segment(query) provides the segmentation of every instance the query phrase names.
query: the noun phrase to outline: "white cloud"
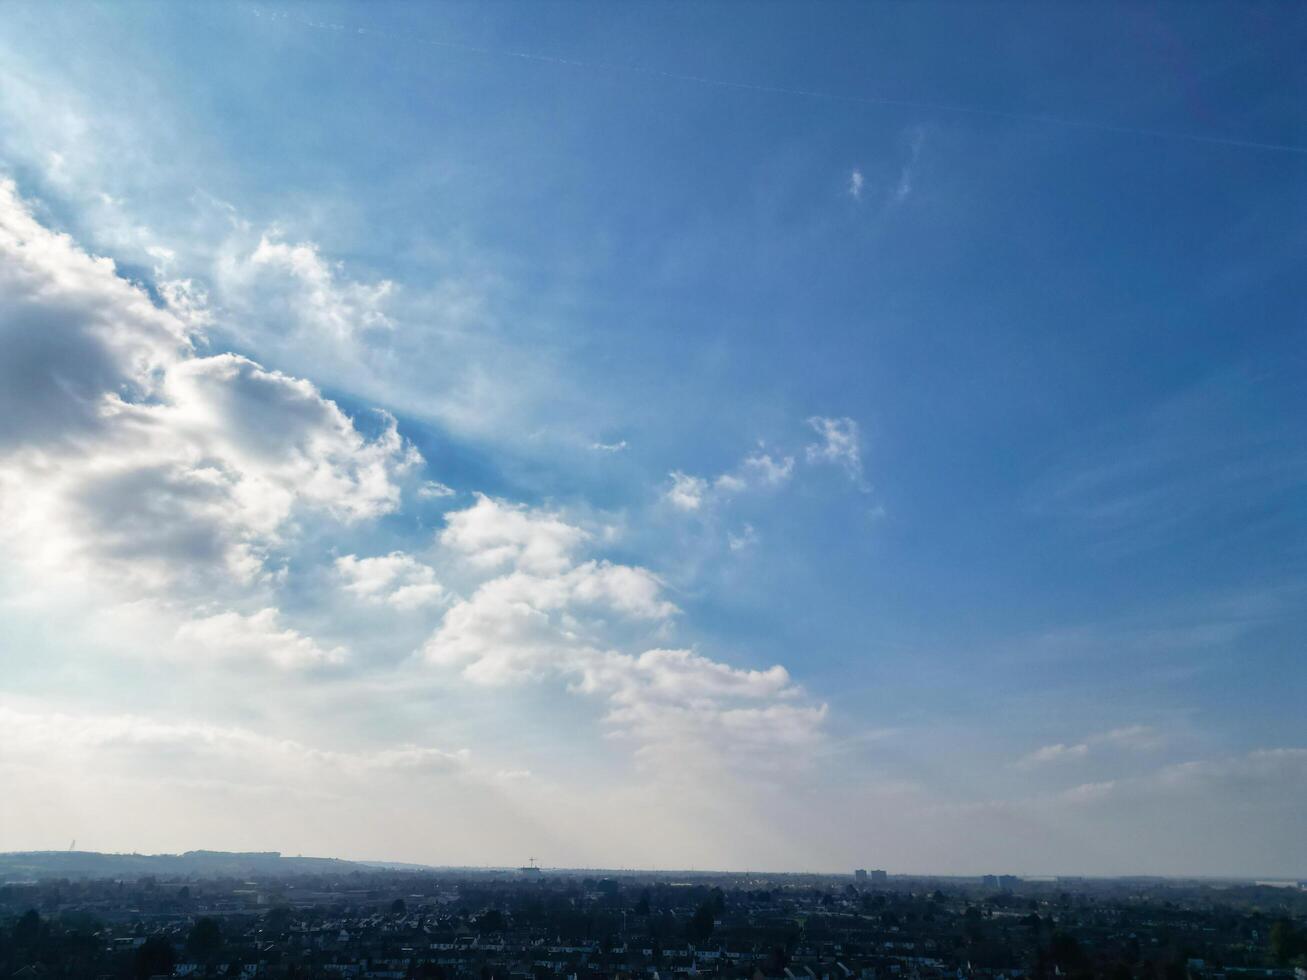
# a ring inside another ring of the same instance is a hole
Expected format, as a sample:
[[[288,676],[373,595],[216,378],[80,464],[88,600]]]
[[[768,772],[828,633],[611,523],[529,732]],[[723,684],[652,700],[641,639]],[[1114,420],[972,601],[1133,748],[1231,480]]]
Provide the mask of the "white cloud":
[[[96,435],[105,429],[103,413],[107,396],[146,398],[156,394],[161,372],[191,352],[191,333],[179,319],[153,306],[146,294],[118,276],[111,260],[86,256],[67,236],[51,232],[37,222],[19,200],[13,182],[0,180],[0,333],[6,354],[0,361],[0,451],[9,451],[22,444],[68,445],[71,440]]]
[[[608,616],[637,621],[662,621],[678,612],[673,604],[661,598],[659,581],[645,569],[602,562],[589,561],[552,575],[515,571],[483,583],[469,598],[455,603],[424,647],[424,656],[433,663],[461,666],[464,674],[474,682],[496,685],[575,670],[581,661],[597,653]]]
[[[256,662],[265,661],[287,670],[339,664],[344,661],[345,651],[339,647],[324,649],[311,638],[281,624],[279,611],[274,608],[266,608],[247,616],[230,610],[185,623],[177,629],[175,638],[179,652],[198,654],[197,659]]]
[[[662,497],[675,508],[685,511],[696,511],[702,507],[707,490],[707,482],[702,478],[686,474],[680,471],[674,471],[670,474],[671,484]]]
[[[111,260],[88,256],[68,238],[42,227],[18,199],[12,183],[0,183],[0,338],[5,346],[0,405],[0,535],[28,569],[57,580],[91,582],[127,598],[189,594],[212,598],[213,591],[247,587],[269,578],[268,563],[308,519],[354,524],[394,510],[400,500],[399,478],[420,460],[386,416],[377,435],[365,437],[341,410],[309,384],[233,354],[198,356],[192,346],[196,325],[152,304],[144,291],[119,276]]]
[[[780,665],[763,670],[740,670],[686,650],[653,649],[635,656],[610,652],[590,659],[579,670],[581,691],[605,697],[610,707],[605,719],[617,735],[640,742],[639,754],[669,768],[729,765],[783,766],[797,753],[801,754],[817,745],[828,708],[808,702]]]
[[[641,643],[643,629],[663,631],[678,609],[661,595],[662,583],[646,569],[593,560],[522,564],[479,585],[469,598],[455,602],[423,648],[423,657],[433,665],[458,668],[466,679],[481,686],[564,679],[575,691],[604,699],[608,707],[605,720],[615,734],[637,740],[641,756],[670,763],[674,758],[737,759],[766,744],[778,751],[802,749],[818,741],[826,708],[810,703],[781,665],[762,670],[738,669],[688,650],[649,649],[634,655],[618,648]],[[502,535],[458,535],[448,540],[475,569],[507,562]],[[565,557],[585,540],[580,534],[563,535],[558,515],[514,508],[514,525],[527,529],[546,527],[569,543],[568,550],[553,553]],[[448,515],[451,529],[484,519],[486,512],[470,516],[465,511]],[[473,539],[487,551],[488,560],[473,549]],[[494,504],[485,497],[471,511]],[[495,523],[504,516],[495,504]],[[532,536],[524,529],[514,540]]]
[[[439,499],[454,496],[458,492],[446,485],[437,481],[425,481],[419,488],[417,492],[419,497],[426,499]]]
[[[748,485],[744,479],[736,474],[726,473],[718,476],[713,482],[713,488],[727,495],[738,493],[747,489]]]
[[[1032,768],[1051,763],[1057,763],[1085,759],[1092,753],[1105,748],[1140,752],[1154,750],[1165,744],[1166,738],[1151,727],[1143,725],[1130,725],[1091,735],[1076,743],[1058,743],[1044,746],[1019,759],[1015,764],[1019,768]]]
[[[628,445],[626,440],[621,440],[614,443],[593,442],[591,446],[592,450],[610,453],[614,453],[621,452],[627,449]]]
[[[1282,794],[1275,797],[1280,805],[1292,810],[1297,807],[1296,798],[1307,804],[1307,747],[1278,747],[1253,750],[1243,754],[1173,763],[1139,776],[1079,786],[1069,792],[1080,802],[1122,801],[1211,795],[1215,791],[1227,801],[1237,803],[1263,802],[1267,788]]]
[[[756,489],[773,489],[786,483],[793,473],[794,459],[788,456],[775,457],[761,450],[746,457],[735,471],[722,474],[712,483],[715,489],[726,494],[734,494]]]
[[[861,170],[856,168],[850,172],[847,188],[848,194],[856,200],[861,201],[862,197],[865,180]]]
[[[787,482],[793,473],[794,460],[791,456],[774,457],[767,453],[760,451],[745,458],[742,465],[742,471],[750,477],[748,482],[767,487],[777,487]]]
[[[558,515],[528,508],[478,494],[474,507],[445,515],[447,524],[439,539],[443,546],[460,553],[480,569],[492,569],[510,565],[527,571],[548,573],[558,571],[570,564],[572,553],[590,537],[588,533],[563,521]]]
[[[26,759],[43,768],[79,761],[94,769],[107,768],[115,775],[148,773],[151,780],[218,779],[233,783],[310,784],[340,777],[364,777],[370,774],[467,773],[471,754],[465,749],[451,751],[428,746],[402,745],[371,751],[332,751],[313,747],[294,740],[272,736],[241,727],[159,719],[135,714],[90,714],[61,711],[21,709],[0,704],[0,768],[23,766]]]
[[[390,605],[399,610],[408,611],[441,603],[446,600],[446,592],[442,584],[437,581],[434,570],[408,554],[396,551],[384,556],[360,558],[354,555],[341,556],[336,561],[336,569],[345,590],[365,601]]]
[[[1023,768],[1027,768],[1077,759],[1083,759],[1089,754],[1089,746],[1082,743],[1070,745],[1062,743],[1057,743],[1041,747],[1018,761],[1017,765]]]
[[[745,524],[739,533],[728,533],[728,545],[731,551],[741,551],[749,549],[757,544],[759,537],[753,526],[749,524]]]
[[[1159,748],[1166,742],[1166,738],[1150,726],[1140,725],[1131,725],[1110,730],[1090,738],[1091,743],[1103,744],[1129,750],[1146,751]]]
[[[770,454],[760,450],[745,458],[734,471],[720,474],[710,482],[706,479],[676,471],[671,474],[672,484],[664,493],[664,499],[680,510],[696,511],[720,497],[727,497],[753,490],[774,489],[786,483],[793,473],[794,457],[784,456],[774,457]]]
[[[916,166],[924,143],[925,131],[920,125],[912,128],[909,139],[909,146],[908,155],[901,167],[899,177],[893,192],[892,201],[896,204],[903,202],[910,196],[913,190]]]
[[[395,287],[389,279],[366,284],[345,278],[339,263],[330,263],[323,259],[316,243],[308,242],[293,245],[270,238],[265,234],[245,261],[228,264],[227,277],[239,283],[242,289],[258,291],[263,306],[285,314],[290,324],[312,337],[334,342],[350,341],[362,331],[392,328],[393,324],[384,308]]]
[[[809,426],[815,430],[821,438],[820,442],[806,446],[805,455],[808,463],[828,463],[837,465],[844,469],[852,481],[862,489],[866,489],[863,478],[860,428],[856,421],[848,417],[836,418],[815,416],[808,419]]]

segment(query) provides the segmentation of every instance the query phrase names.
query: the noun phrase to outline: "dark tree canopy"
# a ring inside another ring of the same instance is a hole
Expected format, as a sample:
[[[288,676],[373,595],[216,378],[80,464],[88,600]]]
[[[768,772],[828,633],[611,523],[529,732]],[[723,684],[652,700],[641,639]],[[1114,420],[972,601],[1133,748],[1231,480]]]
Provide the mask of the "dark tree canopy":
[[[137,949],[134,964],[136,977],[141,980],[158,975],[171,975],[175,962],[175,954],[171,943],[164,936],[152,936],[146,940],[144,944]]]
[[[19,918],[13,929],[13,942],[20,948],[26,948],[35,945],[39,939],[41,930],[41,920],[38,912],[34,909],[30,909]]]
[[[687,924],[687,935],[692,943],[703,943],[711,936],[715,926],[715,913],[714,904],[711,898],[700,905]]]
[[[220,925],[215,919],[207,917],[201,917],[192,928],[186,942],[186,949],[188,953],[200,959],[206,959],[217,953],[222,947],[223,939]]]
[[[1281,918],[1272,924],[1269,934],[1271,953],[1276,962],[1282,965],[1287,965],[1299,956],[1307,957],[1307,932],[1299,932],[1288,918]]]

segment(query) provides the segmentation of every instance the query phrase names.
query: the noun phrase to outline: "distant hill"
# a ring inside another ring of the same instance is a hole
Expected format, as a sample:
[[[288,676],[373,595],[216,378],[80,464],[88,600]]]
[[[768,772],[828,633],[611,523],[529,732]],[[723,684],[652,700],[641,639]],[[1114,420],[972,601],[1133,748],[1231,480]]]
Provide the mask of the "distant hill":
[[[0,883],[53,878],[111,878],[134,879],[147,876],[227,877],[236,876],[274,876],[313,873],[346,873],[381,869],[422,870],[420,865],[382,862],[356,862],[332,858],[286,857],[277,852],[229,852],[197,850],[178,854],[113,854],[83,851],[41,851],[0,853]]]

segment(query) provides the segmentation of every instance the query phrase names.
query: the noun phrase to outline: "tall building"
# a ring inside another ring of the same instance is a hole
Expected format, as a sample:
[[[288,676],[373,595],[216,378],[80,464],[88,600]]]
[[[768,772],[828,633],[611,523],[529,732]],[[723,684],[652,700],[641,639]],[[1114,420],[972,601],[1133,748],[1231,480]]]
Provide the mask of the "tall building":
[[[868,876],[866,869],[860,869],[855,869],[854,876],[857,883],[862,884],[866,882]]]
[[[870,872],[870,878],[873,883],[883,883],[887,881],[888,876],[885,870],[876,869]]]

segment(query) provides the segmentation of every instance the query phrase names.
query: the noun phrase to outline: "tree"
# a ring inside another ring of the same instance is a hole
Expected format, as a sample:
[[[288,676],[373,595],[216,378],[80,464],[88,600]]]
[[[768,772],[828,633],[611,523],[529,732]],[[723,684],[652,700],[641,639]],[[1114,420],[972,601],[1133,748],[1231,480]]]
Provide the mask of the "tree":
[[[157,975],[170,975],[176,962],[172,945],[164,936],[151,936],[136,951],[134,968],[136,977],[141,980]]]
[[[13,928],[13,939],[15,946],[21,949],[30,948],[38,942],[41,932],[41,920],[38,912],[34,909],[30,909],[21,916]]]
[[[1281,965],[1288,965],[1294,957],[1300,954],[1307,954],[1307,934],[1299,933],[1288,918],[1280,918],[1271,925],[1269,934],[1271,953],[1276,962]]]
[[[784,946],[775,946],[772,951],[770,963],[773,972],[778,973],[782,973],[789,964],[790,960],[789,954]]]
[[[687,924],[687,935],[691,942],[696,944],[705,942],[711,935],[715,926],[714,904],[710,898],[700,905]]]
[[[281,935],[285,933],[291,924],[293,914],[291,909],[286,906],[277,906],[270,910],[264,920],[264,929],[271,935]]]
[[[391,914],[402,916],[406,914],[407,910],[406,901],[402,898],[396,898],[392,903],[390,908]]]
[[[186,941],[186,949],[189,954],[201,960],[206,960],[216,954],[222,947],[223,939],[220,925],[214,918],[202,917],[193,926]]]
[[[1049,954],[1054,964],[1065,973],[1082,966],[1086,960],[1085,956],[1076,938],[1071,934],[1059,931],[1054,933],[1050,939]]]

